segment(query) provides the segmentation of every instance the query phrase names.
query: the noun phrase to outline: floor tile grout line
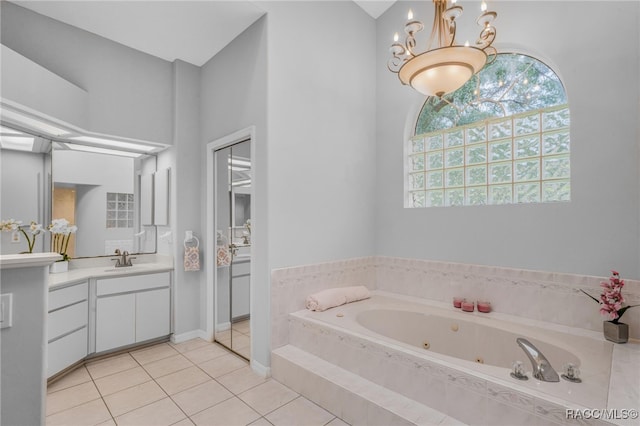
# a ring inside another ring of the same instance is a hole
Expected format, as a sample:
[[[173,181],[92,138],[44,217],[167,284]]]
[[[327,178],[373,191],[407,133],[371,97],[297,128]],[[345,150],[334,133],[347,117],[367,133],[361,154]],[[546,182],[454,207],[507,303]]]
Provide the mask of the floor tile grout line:
[[[46,408],[45,411],[45,418],[62,413],[69,410],[74,409],[82,405],[99,400],[100,398],[101,400],[101,396],[98,397],[87,401],[84,401],[76,405],[70,406],[62,410],[53,413],[47,414],[46,413]]]
[[[182,412],[184,416],[179,422],[189,419],[190,422],[193,422],[192,417],[204,411],[235,397],[243,404],[248,407],[258,415],[259,417],[252,422],[254,422],[261,419],[270,424],[272,423],[265,417],[272,413],[293,402],[298,399],[302,399],[307,400],[316,406],[324,410],[324,409],[314,402],[308,399],[302,395],[292,390],[292,391],[296,396],[292,399],[276,407],[264,414],[259,412],[249,403],[244,401],[240,396],[240,395],[250,391],[272,380],[278,383],[275,379],[269,377],[265,378],[258,383],[236,392],[221,383],[218,379],[226,376],[246,367],[250,368],[250,364],[243,360],[243,366],[232,370],[218,376],[219,377],[214,377],[205,371],[200,365],[209,362],[227,354],[241,358],[231,352],[223,353],[212,358],[197,363],[188,358],[185,354],[192,351],[182,352],[173,347],[176,353],[172,355],[168,355],[152,362],[158,361],[180,354],[185,358],[194,366],[204,373],[205,375],[224,389],[229,392],[230,396],[210,406],[190,415],[187,414],[174,399],[174,396],[181,392],[203,384],[204,382],[199,383],[189,387],[177,393],[171,395],[156,381],[167,375],[155,377],[151,376],[145,366],[151,363],[150,362],[143,365],[139,360],[132,355],[132,352],[127,352],[138,366],[142,367],[142,370],[150,376],[150,379],[144,382],[128,387],[107,395],[102,395],[95,381],[114,374],[129,370],[131,369],[127,369],[95,379],[93,377],[85,366],[81,367],[86,369],[90,380],[74,385],[75,386],[92,382],[93,386],[98,390],[99,398],[95,398],[101,400],[106,408],[112,421],[117,424],[116,420],[111,409],[107,403],[105,398],[118,393],[147,383],[152,382],[161,389],[163,396],[156,400],[140,406],[119,415],[122,416],[136,410],[147,406],[167,398]],[[326,410],[332,417],[325,425],[333,421],[340,418],[327,410]],[[207,345],[201,345],[192,349],[193,350],[201,349]],[[191,368],[191,366],[167,374],[172,374],[187,368]],[[65,410],[61,411],[62,412],[76,407],[70,407]],[[73,387],[72,385],[65,390]],[[89,403],[96,400],[88,401]],[[55,392],[50,393],[55,395]],[[206,342],[210,344],[212,342]],[[218,347],[222,347],[219,344]]]
[[[187,415],[178,404],[176,401],[174,401],[172,396],[170,394],[169,398],[171,398],[174,403],[185,413],[189,419],[194,416],[220,404],[229,400],[235,397],[237,398],[237,396],[233,395],[230,396],[214,404],[196,412],[190,415]]]

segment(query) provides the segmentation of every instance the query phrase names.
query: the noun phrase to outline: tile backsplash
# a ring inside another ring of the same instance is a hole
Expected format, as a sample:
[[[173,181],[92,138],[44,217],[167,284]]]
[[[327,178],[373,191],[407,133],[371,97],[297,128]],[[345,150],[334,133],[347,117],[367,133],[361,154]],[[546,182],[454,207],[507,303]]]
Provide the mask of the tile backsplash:
[[[273,270],[271,281],[272,349],[288,344],[288,313],[303,309],[306,296],[324,289],[356,285],[365,285],[371,290],[377,289],[409,296],[449,303],[454,296],[475,300],[490,300],[493,311],[568,327],[597,331],[601,331],[603,319],[596,303],[579,290],[585,291],[597,298],[601,291],[600,282],[609,278],[569,274],[415,259],[373,256]],[[640,304],[640,281],[628,280],[622,276],[626,283],[622,291],[627,305]],[[640,307],[627,310],[622,321],[630,325],[630,337],[640,340]]]

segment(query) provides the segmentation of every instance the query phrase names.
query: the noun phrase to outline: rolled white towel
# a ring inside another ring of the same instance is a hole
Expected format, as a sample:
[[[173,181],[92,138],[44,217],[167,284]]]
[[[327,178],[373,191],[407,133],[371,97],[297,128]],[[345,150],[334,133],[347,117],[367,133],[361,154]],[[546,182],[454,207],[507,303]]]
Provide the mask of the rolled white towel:
[[[350,287],[334,288],[321,291],[307,296],[305,303],[306,308],[313,311],[324,311],[330,308],[360,300],[366,299],[370,297],[370,293],[366,286],[352,286]]]

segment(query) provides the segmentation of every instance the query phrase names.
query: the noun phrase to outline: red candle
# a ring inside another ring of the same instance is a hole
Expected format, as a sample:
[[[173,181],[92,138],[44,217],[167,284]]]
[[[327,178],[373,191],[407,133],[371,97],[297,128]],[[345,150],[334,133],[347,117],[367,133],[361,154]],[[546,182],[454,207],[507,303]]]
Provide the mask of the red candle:
[[[487,313],[491,312],[491,306],[490,302],[483,301],[479,301],[478,303],[477,301],[477,307],[478,311],[483,313]]]
[[[454,297],[453,300],[453,306],[456,308],[461,308],[461,305],[462,303],[465,299],[457,297]]]
[[[461,304],[461,309],[466,312],[473,312],[474,310],[474,303],[473,301],[469,302],[465,300]]]

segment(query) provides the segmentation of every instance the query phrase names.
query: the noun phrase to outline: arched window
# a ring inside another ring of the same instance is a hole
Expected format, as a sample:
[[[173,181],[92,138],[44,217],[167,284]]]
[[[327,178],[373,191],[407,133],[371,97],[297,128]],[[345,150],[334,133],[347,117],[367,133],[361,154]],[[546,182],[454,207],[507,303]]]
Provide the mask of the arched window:
[[[559,78],[548,66],[534,58],[523,54],[502,53],[458,90],[441,98],[428,97],[417,119],[415,135],[406,145],[405,207],[426,207],[570,201],[570,175],[569,110],[564,88]]]

